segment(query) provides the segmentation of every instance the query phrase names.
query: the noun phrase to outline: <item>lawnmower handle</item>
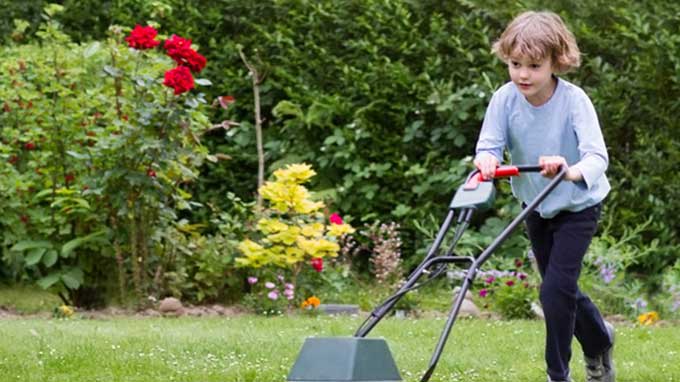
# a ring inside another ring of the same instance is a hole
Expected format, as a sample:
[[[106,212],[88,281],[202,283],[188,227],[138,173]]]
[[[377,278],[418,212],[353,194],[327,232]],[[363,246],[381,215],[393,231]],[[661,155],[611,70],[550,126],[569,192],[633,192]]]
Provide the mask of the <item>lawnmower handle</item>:
[[[539,172],[543,169],[538,165],[517,165],[513,166],[509,165],[503,166],[498,166],[495,171],[493,178],[502,178],[516,176],[523,172]],[[491,179],[484,179],[480,171],[479,170],[475,170],[468,179],[465,184],[465,189],[475,189],[480,182],[486,181]]]

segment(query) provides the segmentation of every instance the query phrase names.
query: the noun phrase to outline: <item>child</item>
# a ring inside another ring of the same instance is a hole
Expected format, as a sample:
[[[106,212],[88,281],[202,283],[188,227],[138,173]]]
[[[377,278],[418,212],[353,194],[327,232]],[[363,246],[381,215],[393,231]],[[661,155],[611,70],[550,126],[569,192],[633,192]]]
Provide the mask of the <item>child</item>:
[[[512,180],[513,193],[525,206],[546,186],[562,167],[566,169],[564,181],[547,197],[527,219],[526,226],[542,279],[540,298],[544,312],[546,329],[545,357],[549,382],[570,381],[569,365],[573,335],[580,342],[585,356],[587,381],[615,382],[612,354],[614,332],[611,325],[605,322],[597,308],[587,296],[580,292],[577,283],[584,255],[596,230],[601,210],[601,202],[609,192],[610,186],[604,173],[608,164],[608,156],[594,106],[582,89],[556,76],[579,66],[580,54],[574,37],[557,14],[549,12],[525,12],[514,19],[493,46],[493,52],[507,63],[511,80],[495,92],[488,106],[477,145],[474,163],[486,179],[490,179],[503,157],[503,150],[507,147],[512,163],[523,164],[539,163],[541,174],[523,175]]]

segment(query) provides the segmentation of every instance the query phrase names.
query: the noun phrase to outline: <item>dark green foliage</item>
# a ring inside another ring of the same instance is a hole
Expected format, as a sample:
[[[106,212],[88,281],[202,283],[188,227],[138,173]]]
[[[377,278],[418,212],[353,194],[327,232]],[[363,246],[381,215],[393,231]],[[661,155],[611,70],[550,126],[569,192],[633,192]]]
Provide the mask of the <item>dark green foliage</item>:
[[[609,173],[614,189],[607,202],[604,219],[614,237],[652,217],[652,222],[634,243],[641,248],[658,239],[658,246],[636,265],[641,272],[655,274],[673,262],[678,248],[679,220],[672,215],[680,208],[676,172],[680,158],[678,121],[680,85],[680,4],[670,0],[643,2],[597,0],[577,3],[569,1],[538,2],[401,0],[242,1],[228,0],[214,1],[64,0],[66,12],[60,17],[66,31],[77,40],[102,39],[110,23],[128,26],[153,20],[161,24],[161,32],[191,36],[209,60],[204,76],[213,79],[212,96],[233,95],[237,101],[226,110],[214,108],[213,123],[231,119],[241,126],[215,130],[203,138],[212,151],[229,155],[233,159],[205,165],[194,193],[199,201],[221,206],[230,190],[248,201],[255,194],[256,160],[251,81],[238,53],[239,46],[266,76],[262,89],[266,160],[270,171],[287,163],[307,161],[318,171],[313,188],[339,201],[329,207],[362,222],[398,220],[405,230],[433,215],[437,223],[457,186],[471,168],[469,160],[488,99],[494,90],[508,78],[503,64],[490,54],[490,45],[513,16],[523,9],[550,9],[561,14],[574,32],[584,55],[582,68],[565,78],[582,86],[591,97],[599,113],[611,159]],[[44,2],[10,2],[0,20],[5,36],[12,30],[12,18],[21,17],[35,25]],[[209,218],[199,212],[192,217],[199,222]]]

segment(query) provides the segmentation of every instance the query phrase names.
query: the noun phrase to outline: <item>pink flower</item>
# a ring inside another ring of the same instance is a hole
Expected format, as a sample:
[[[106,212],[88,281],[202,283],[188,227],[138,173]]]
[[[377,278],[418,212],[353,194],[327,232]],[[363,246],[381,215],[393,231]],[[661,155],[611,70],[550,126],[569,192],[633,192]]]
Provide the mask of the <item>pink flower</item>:
[[[513,280],[509,280],[507,281],[506,281],[505,285],[506,283],[506,285],[511,287],[512,286],[515,284]]]
[[[267,296],[269,299],[273,300],[277,300],[279,296],[278,293],[278,291],[274,290],[270,292],[269,292]]]
[[[521,268],[523,266],[523,262],[519,259],[515,259],[514,263],[516,268]]]
[[[519,279],[521,280],[525,280],[527,277],[527,275],[523,273],[520,273],[518,276]]]
[[[321,272],[323,269],[323,259],[321,258],[312,258],[310,262],[312,267],[318,272]]]
[[[154,28],[150,26],[143,27],[137,24],[131,32],[129,36],[124,39],[128,42],[129,47],[140,50],[153,48],[161,43],[155,40],[158,32]]]
[[[490,284],[494,282],[495,280],[496,279],[492,276],[490,276],[484,281],[488,284]]]
[[[258,279],[255,277],[249,277],[248,276],[247,281],[249,285],[255,285],[253,284],[257,283]]]
[[[271,282],[267,282],[266,281],[265,286],[267,289],[271,289],[275,288],[275,284]]]
[[[288,290],[294,290],[294,285],[291,283],[286,283],[285,285],[285,289]]]
[[[284,280],[284,279],[283,275],[279,274],[278,276],[277,274],[277,279],[279,282],[283,282]]]
[[[343,220],[338,213],[334,213],[330,215],[329,219],[330,223],[339,225],[343,224]]]
[[[483,289],[479,291],[479,296],[483,298],[487,296],[488,292],[487,289]]]
[[[286,289],[283,293],[287,300],[292,300],[294,297],[294,291],[291,289]]]

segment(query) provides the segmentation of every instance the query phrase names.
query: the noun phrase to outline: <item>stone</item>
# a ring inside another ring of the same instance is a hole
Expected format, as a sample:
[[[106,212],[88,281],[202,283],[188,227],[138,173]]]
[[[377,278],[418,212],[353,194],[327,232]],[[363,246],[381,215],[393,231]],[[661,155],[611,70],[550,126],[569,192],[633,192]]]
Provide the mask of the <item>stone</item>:
[[[320,304],[318,308],[321,312],[332,315],[337,314],[350,314],[350,315],[359,313],[359,309],[358,305],[342,304]]]
[[[480,317],[481,312],[479,308],[470,300],[466,299],[464,299],[461,305],[459,312],[459,317],[472,317],[476,318]]]
[[[160,312],[164,315],[173,316],[178,316],[184,314],[184,308],[180,300],[173,297],[169,297],[162,300],[159,305],[158,310]]]

